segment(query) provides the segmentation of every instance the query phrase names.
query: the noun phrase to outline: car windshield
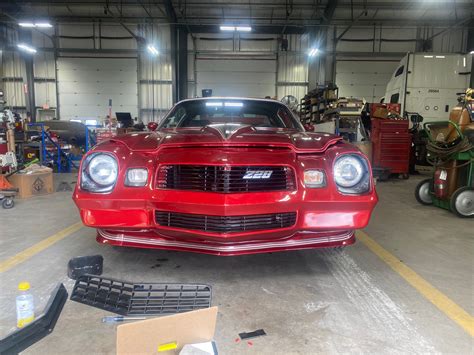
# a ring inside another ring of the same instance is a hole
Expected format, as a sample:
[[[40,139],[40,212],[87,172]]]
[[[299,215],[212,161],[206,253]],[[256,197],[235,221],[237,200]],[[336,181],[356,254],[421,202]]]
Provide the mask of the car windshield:
[[[228,123],[235,124],[247,125],[255,127],[268,127],[304,130],[300,123],[292,114],[287,107],[278,102],[253,100],[223,99],[188,100],[177,104],[170,112],[163,121],[160,127],[161,128],[203,127],[216,124],[224,124]]]

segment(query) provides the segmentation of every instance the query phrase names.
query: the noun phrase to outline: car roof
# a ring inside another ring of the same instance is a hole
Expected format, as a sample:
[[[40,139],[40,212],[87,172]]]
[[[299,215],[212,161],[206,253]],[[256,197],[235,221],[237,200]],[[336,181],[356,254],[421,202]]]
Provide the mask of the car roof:
[[[200,97],[185,99],[178,102],[177,103],[177,104],[185,102],[193,101],[210,100],[236,100],[255,101],[266,102],[275,103],[279,104],[284,105],[283,103],[277,100],[271,99],[254,98],[248,97],[233,97],[217,96],[214,96],[210,97]]]

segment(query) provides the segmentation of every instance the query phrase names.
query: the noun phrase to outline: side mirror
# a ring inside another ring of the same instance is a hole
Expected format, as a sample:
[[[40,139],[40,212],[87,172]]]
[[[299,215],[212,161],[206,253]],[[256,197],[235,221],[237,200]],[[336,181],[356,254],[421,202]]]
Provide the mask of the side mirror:
[[[158,123],[154,122],[149,122],[147,125],[148,130],[151,131],[155,131],[158,127]]]
[[[304,127],[305,131],[315,132],[314,131],[315,128],[314,125],[310,124],[306,123],[308,124],[304,124]]]

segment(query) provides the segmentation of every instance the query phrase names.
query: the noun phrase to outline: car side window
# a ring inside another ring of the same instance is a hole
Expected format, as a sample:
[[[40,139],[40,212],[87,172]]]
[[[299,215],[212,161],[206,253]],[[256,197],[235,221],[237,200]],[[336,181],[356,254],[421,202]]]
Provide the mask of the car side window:
[[[185,118],[186,114],[186,109],[183,107],[178,107],[173,114],[166,119],[166,123],[164,124],[164,128],[174,128],[178,126],[181,121]]]
[[[399,99],[399,93],[397,93],[392,95],[391,95],[390,99],[390,103],[398,103]]]

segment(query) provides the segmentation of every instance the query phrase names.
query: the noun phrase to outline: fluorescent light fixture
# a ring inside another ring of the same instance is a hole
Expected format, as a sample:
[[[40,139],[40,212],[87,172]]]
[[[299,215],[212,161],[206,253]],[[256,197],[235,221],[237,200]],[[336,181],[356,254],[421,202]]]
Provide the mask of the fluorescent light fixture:
[[[211,107],[222,107],[223,105],[223,103],[222,102],[210,101],[211,102],[206,102],[206,106]]]
[[[36,25],[35,26],[39,28],[52,28],[53,26],[53,25],[47,22],[39,22],[34,24]]]
[[[235,31],[236,28],[233,26],[220,26],[220,30],[223,31]]]
[[[308,55],[311,57],[315,56],[319,51],[319,49],[317,48],[313,48],[308,51]]]
[[[35,27],[35,24],[31,22],[20,22],[18,25],[21,27],[25,27],[30,28]]]
[[[159,53],[159,52],[154,45],[149,45],[148,44],[147,49],[150,53],[154,55],[158,55]]]
[[[237,31],[248,32],[249,32],[253,29],[249,26],[238,26],[235,28]]]
[[[469,54],[474,54],[474,50],[473,50],[469,52],[471,53]]]
[[[432,58],[435,56],[429,55],[424,55],[424,58]]]
[[[52,28],[53,26],[51,23],[47,22],[21,22],[17,24],[21,27],[30,28],[36,28],[34,27],[43,28]]]
[[[36,49],[32,47],[22,43],[18,44],[17,43],[17,47],[27,52],[32,53],[36,53],[37,51]]]
[[[243,107],[243,103],[241,102],[225,102],[224,105],[226,107]]]
[[[444,59],[446,57],[443,55],[437,55],[436,58],[440,59]]]

